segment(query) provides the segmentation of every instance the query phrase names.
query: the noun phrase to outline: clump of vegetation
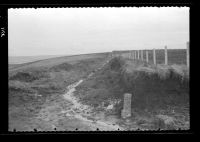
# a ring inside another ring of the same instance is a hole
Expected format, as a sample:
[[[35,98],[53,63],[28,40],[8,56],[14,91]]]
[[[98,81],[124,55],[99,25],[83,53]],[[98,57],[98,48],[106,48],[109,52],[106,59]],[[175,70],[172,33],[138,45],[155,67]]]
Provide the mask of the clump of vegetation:
[[[51,71],[59,71],[64,70],[65,71],[69,71],[73,69],[73,65],[68,63],[63,63],[58,65],[57,65],[50,68]]]
[[[110,62],[110,68],[111,70],[120,71],[123,67],[125,63],[125,62],[122,58],[118,57],[113,58]]]
[[[36,80],[39,80],[43,78],[48,78],[49,76],[49,72],[48,74],[47,70],[43,70],[33,69],[34,70],[20,71],[18,72],[10,76],[9,75],[9,80],[15,81],[28,82],[32,82]]]
[[[173,130],[177,129],[174,122],[173,118],[166,115],[159,115],[155,118],[154,119],[152,123],[154,127],[154,129],[169,130]]]
[[[26,82],[31,82],[35,80],[39,79],[39,78],[35,76],[28,72],[19,72],[15,75],[10,77],[10,80],[16,80]]]
[[[104,103],[105,107],[107,105],[109,105],[108,100],[111,100],[120,98],[123,96],[121,88],[119,84],[120,78],[119,79],[120,71],[121,70],[123,65],[123,60],[120,58],[114,58],[109,62],[110,63],[97,72],[96,71],[95,76],[87,80],[86,80],[76,88],[77,90],[77,94],[81,101],[86,104],[90,105],[94,107],[98,107],[102,104],[100,103]]]

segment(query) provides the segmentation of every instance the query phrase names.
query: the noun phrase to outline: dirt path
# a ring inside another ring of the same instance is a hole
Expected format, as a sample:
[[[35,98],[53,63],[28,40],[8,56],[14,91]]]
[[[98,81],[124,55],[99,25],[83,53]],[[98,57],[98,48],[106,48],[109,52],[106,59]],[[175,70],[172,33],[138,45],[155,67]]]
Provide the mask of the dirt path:
[[[72,105],[70,109],[62,112],[65,113],[66,116],[69,116],[80,120],[83,121],[89,125],[94,128],[99,128],[97,129],[106,131],[113,130],[122,130],[124,129],[119,126],[115,124],[114,126],[112,123],[101,121],[103,120],[92,120],[87,118],[90,117],[91,117],[92,109],[93,108],[87,105],[81,104],[78,99],[74,96],[74,92],[76,91],[76,87],[80,85],[84,80],[85,79],[82,79],[68,86],[67,88],[68,92],[63,95],[63,98],[72,103]],[[86,79],[87,79],[93,76],[95,72],[91,72],[93,73],[90,73]],[[107,62],[103,64],[104,65],[96,70],[97,71],[103,68],[109,61],[107,61]]]
[[[9,121],[13,124],[10,124],[10,128],[11,132],[14,128],[18,131],[32,131],[37,128],[37,131],[77,131],[75,130],[82,131],[97,131],[95,130],[104,131],[108,131],[125,130],[117,124],[116,125],[116,120],[115,116],[107,116],[106,117],[105,112],[97,112],[90,106],[82,104],[77,97],[74,96],[75,90],[76,92],[76,87],[89,78],[96,74],[94,73],[102,69],[109,61],[106,61],[103,65],[94,71],[89,74],[85,79],[81,79],[78,81],[68,86],[67,85],[67,90],[65,94],[56,94],[50,98],[46,100],[44,104],[42,105],[40,110],[38,113],[31,117],[27,116],[23,116],[17,119],[13,119]]]
[[[108,114],[110,113],[107,114],[101,110],[99,112],[94,110],[94,108],[89,105],[82,104],[79,100],[74,94],[76,93],[76,88],[89,78],[93,77],[97,71],[101,70],[109,61],[107,61],[100,67],[93,72],[89,74],[86,78],[80,80],[68,86],[67,85],[67,90],[65,94],[59,94],[58,100],[53,99],[52,104],[50,104],[46,103],[44,106],[44,110],[40,112],[41,118],[40,120],[44,121],[45,123],[41,122],[39,125],[43,125],[42,128],[46,127],[46,130],[57,128],[58,132],[60,130],[73,131],[76,129],[82,131],[94,131],[98,129],[101,131],[105,131],[128,130],[136,130],[139,128],[140,130],[157,129],[157,127],[160,127],[160,119],[157,119],[157,117],[152,116],[150,112],[146,111],[147,110],[141,112],[137,110],[134,112],[135,114],[134,118],[126,122],[126,121],[120,119],[119,116],[117,119],[116,115]],[[165,115],[161,117],[168,118],[169,121],[169,117],[167,117],[168,113]],[[66,107],[60,107],[61,105],[62,104],[66,105]],[[45,127],[43,124],[46,124],[46,126]],[[171,116],[170,119],[171,121]]]

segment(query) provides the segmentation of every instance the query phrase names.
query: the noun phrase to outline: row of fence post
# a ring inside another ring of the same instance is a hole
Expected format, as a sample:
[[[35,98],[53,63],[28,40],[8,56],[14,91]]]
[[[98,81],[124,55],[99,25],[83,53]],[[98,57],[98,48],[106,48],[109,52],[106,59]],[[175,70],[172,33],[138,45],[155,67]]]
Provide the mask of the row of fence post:
[[[190,65],[190,55],[189,42],[187,42],[187,65],[188,69]]]
[[[128,53],[124,53],[128,55],[126,56],[131,59],[131,58],[135,60],[140,60],[140,56],[141,57],[141,61],[144,61],[143,54],[143,50],[136,50]],[[187,46],[186,49],[186,64],[189,69],[189,64],[190,56],[189,51],[190,53],[189,48],[189,42],[187,42],[186,45]],[[167,46],[165,46],[164,49],[164,53],[165,55],[164,54],[165,65],[168,65],[168,55]],[[156,50],[154,47],[153,52],[153,64],[155,65],[157,64],[156,59]],[[149,60],[149,54],[147,49],[146,51],[146,61],[148,64]],[[119,52],[117,55],[118,56],[120,56]],[[123,54],[122,56],[124,56]]]

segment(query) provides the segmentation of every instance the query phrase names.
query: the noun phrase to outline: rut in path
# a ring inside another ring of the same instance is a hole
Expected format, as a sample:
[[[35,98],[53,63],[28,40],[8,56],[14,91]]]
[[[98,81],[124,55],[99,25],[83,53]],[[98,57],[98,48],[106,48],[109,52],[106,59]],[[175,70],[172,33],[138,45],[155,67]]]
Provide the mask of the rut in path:
[[[86,122],[89,122],[91,126],[91,127],[95,127],[100,129],[101,130],[122,130],[124,129],[117,125],[116,124],[114,125],[111,123],[106,122],[98,120],[96,121],[88,119],[87,116],[90,116],[91,111],[92,113],[92,108],[90,106],[80,103],[78,99],[74,96],[74,92],[76,91],[76,87],[80,85],[84,80],[85,79],[82,79],[72,84],[67,87],[67,93],[66,93],[63,95],[66,100],[71,102],[72,104],[71,109],[64,112],[66,116],[68,116],[76,118]],[[100,70],[110,61],[105,61],[107,62],[103,64],[102,67],[98,68],[95,72],[90,73],[86,79],[87,79],[94,75],[96,71]]]

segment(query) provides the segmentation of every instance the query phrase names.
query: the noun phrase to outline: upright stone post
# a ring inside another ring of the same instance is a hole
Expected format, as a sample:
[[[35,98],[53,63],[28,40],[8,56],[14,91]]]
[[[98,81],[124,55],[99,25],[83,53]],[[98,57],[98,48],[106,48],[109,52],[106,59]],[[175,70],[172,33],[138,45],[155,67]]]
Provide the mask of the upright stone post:
[[[124,100],[123,109],[121,113],[122,118],[132,117],[131,116],[131,100],[132,94],[128,93],[125,93],[124,96]]]
[[[146,61],[148,64],[148,51],[146,49]]]
[[[167,46],[165,46],[165,65],[168,65],[168,55],[167,50]]]
[[[190,58],[189,51],[190,53],[189,46],[189,42],[187,42],[187,66],[189,69],[190,63],[189,62]]]
[[[156,52],[154,47],[153,52],[153,62],[156,66]]]
[[[141,50],[141,59],[143,62],[143,50]]]

